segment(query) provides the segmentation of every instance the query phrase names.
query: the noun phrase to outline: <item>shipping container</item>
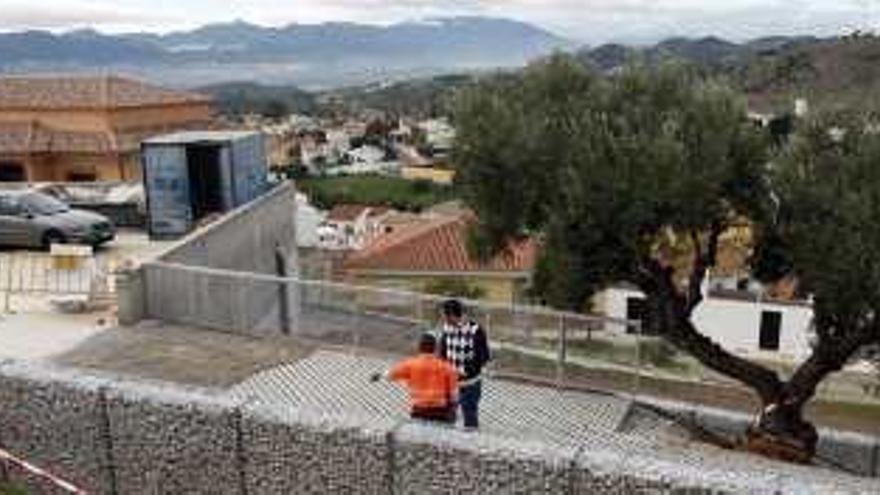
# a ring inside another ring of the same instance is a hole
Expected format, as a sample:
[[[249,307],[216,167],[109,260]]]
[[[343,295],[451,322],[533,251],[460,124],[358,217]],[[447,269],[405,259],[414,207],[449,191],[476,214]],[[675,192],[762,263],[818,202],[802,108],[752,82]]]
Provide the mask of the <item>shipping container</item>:
[[[152,238],[172,238],[182,236],[194,229],[202,219],[215,214],[221,214],[249,202],[263,194],[268,189],[268,168],[266,162],[262,134],[255,132],[233,131],[202,131],[198,132],[181,132],[152,138],[142,143],[142,166],[147,205],[148,229]]]

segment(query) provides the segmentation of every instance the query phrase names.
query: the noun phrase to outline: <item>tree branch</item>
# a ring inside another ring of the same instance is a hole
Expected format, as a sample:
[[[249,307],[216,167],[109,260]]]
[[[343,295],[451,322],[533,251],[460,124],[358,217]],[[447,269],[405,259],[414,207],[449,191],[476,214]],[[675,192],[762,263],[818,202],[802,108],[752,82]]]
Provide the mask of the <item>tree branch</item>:
[[[695,230],[691,230],[691,239],[694,246],[694,260],[688,284],[688,288],[686,308],[689,316],[693,311],[703,300],[702,287],[706,274],[707,270],[715,265],[717,256],[718,243],[720,236],[723,231],[723,225],[719,222],[713,222],[709,234],[706,250],[704,252],[699,232]]]
[[[818,384],[828,375],[842,369],[850,359],[854,355],[863,347],[880,342],[880,322],[875,321],[852,333],[848,338],[831,340],[821,339],[808,359],[799,366],[789,381],[787,387],[787,394],[790,401],[799,406],[806,404],[814,395]]]
[[[735,379],[755,390],[765,404],[775,403],[782,398],[784,390],[783,384],[775,372],[731,353],[698,331],[690,319],[689,303],[676,287],[673,281],[671,272],[655,260],[646,261],[641,271],[644,276],[639,286],[652,302],[651,307],[657,308],[656,313],[649,316],[657,318],[656,327],[664,338],[677,347],[695,357],[703,366]],[[650,281],[644,279],[650,273]]]

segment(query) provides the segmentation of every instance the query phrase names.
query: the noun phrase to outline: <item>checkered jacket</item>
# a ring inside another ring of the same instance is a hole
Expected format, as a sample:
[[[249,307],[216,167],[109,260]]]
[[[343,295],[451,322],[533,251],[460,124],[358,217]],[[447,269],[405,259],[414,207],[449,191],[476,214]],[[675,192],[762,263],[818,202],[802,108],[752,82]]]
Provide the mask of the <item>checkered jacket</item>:
[[[486,333],[480,325],[473,321],[463,321],[458,325],[444,324],[440,338],[439,355],[448,361],[458,372],[461,381],[465,381],[478,378],[484,366],[490,359],[490,352]]]

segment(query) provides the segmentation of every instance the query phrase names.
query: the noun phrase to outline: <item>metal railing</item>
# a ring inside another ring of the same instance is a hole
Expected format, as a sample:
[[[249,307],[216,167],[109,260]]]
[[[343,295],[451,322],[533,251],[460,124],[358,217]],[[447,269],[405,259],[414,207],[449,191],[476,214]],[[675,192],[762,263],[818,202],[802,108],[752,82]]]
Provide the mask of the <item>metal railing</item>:
[[[326,281],[314,281],[155,262],[144,265],[147,317],[229,332],[259,336],[288,334],[356,353],[411,354],[420,332],[439,326],[439,308],[445,297],[370,286],[358,286]],[[494,350],[493,372],[560,385],[666,397],[677,400],[699,402],[710,396],[712,406],[742,408],[753,400],[753,394],[739,383],[708,368],[656,336],[643,335],[638,321],[563,312],[542,307],[462,300],[470,316],[486,328]],[[847,371],[828,378],[818,393],[821,400],[880,406],[876,375]],[[784,376],[787,371],[776,365]]]
[[[3,299],[2,310],[9,312],[12,298],[21,296],[30,297],[53,296],[81,296],[92,299],[111,297],[115,292],[114,264],[110,259],[98,256],[84,257],[71,264],[45,252],[9,252],[0,254],[0,295]]]

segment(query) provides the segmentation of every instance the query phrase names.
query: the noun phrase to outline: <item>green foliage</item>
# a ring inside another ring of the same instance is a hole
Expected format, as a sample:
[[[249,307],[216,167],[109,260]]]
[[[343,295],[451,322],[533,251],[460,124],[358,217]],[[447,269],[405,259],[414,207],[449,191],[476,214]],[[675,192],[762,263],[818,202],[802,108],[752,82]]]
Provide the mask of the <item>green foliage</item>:
[[[376,175],[357,175],[355,176],[323,177],[305,178],[297,182],[299,189],[306,193],[314,204],[325,209],[329,209],[338,204],[351,203],[379,206],[386,206],[401,210],[417,212],[437,204],[454,199],[454,193],[451,187],[424,181],[411,181],[401,178]]]
[[[773,241],[768,252],[778,261],[770,263],[783,267],[776,276],[790,273],[795,275],[803,291],[815,296],[816,330],[820,341],[844,348],[855,340],[880,342],[880,328],[876,317],[880,312],[880,174],[880,134],[876,125],[876,116],[848,112],[824,115],[802,124],[798,133],[773,168],[773,186],[780,204],[776,223],[767,225],[762,236]]]
[[[29,491],[25,488],[17,484],[11,483],[6,483],[0,482],[0,495],[28,495]]]
[[[541,233],[544,241],[535,284],[552,305],[579,310],[590,294],[611,282],[639,280],[645,261],[656,256],[657,239],[669,231],[685,236],[705,233],[714,225],[729,222],[735,214],[757,211],[764,200],[762,174],[767,140],[746,120],[745,102],[724,84],[704,79],[683,66],[665,65],[652,69],[632,67],[609,79],[593,73],[567,56],[557,56],[527,69],[521,77],[486,82],[457,96],[455,117],[458,133],[454,162],[458,165],[457,183],[467,203],[478,213],[483,254],[491,253],[512,237]]]
[[[365,109],[373,109],[382,111],[392,115],[402,115],[417,118],[430,118],[445,115],[448,110],[450,97],[457,88],[464,87],[473,82],[473,76],[465,75],[449,74],[426,79],[417,79],[396,83],[383,88],[367,87],[351,88],[335,92],[345,103],[346,111],[355,112]]]
[[[424,291],[431,294],[450,297],[477,300],[483,298],[486,294],[483,288],[475,284],[470,283],[466,280],[459,278],[438,278],[430,281],[425,285]]]

